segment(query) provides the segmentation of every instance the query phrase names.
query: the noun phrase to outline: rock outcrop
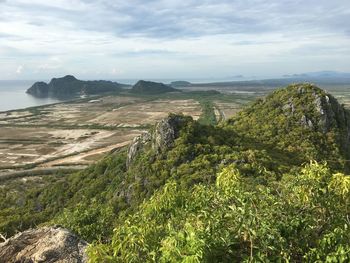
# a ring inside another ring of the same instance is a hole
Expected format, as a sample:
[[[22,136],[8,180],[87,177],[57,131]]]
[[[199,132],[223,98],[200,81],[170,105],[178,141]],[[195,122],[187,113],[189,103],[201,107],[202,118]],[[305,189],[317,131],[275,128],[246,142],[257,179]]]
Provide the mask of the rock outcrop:
[[[299,161],[312,159],[317,160],[330,160],[331,165],[338,168],[348,166],[347,161],[350,157],[350,112],[346,109],[331,95],[313,84],[306,83],[288,85],[288,87],[276,90],[263,99],[259,99],[252,105],[248,107],[231,119],[227,121],[236,131],[259,142],[289,153]]]
[[[37,97],[46,97],[48,96],[49,88],[48,84],[44,82],[37,82],[32,85],[32,87],[26,92],[29,94],[35,95]]]
[[[321,118],[318,124],[323,130],[323,132],[327,132],[333,127],[344,128],[350,131],[350,122],[349,115],[345,108],[339,104],[337,100],[332,96],[328,94],[322,97],[316,97],[315,100],[316,108],[320,114]]]
[[[41,228],[28,230],[20,233],[0,244],[0,262],[13,263],[18,263],[51,262],[78,263],[87,262],[87,257],[85,251],[88,244],[66,229],[59,227],[43,227]]]
[[[128,168],[141,152],[147,147],[152,148],[156,154],[160,154],[166,151],[173,146],[174,142],[179,135],[180,129],[189,121],[193,119],[188,116],[170,114],[170,115],[156,124],[153,132],[147,132],[135,138],[129,147],[127,157],[127,162],[126,164]]]
[[[314,108],[314,112],[313,116],[306,116],[306,114],[302,115],[301,122],[304,126],[313,129],[313,128],[325,133],[329,132],[332,128],[336,128],[341,129],[350,130],[350,122],[349,115],[345,108],[331,95],[327,93],[313,85],[308,86],[304,87],[303,86],[298,88],[298,92],[300,96],[307,96],[308,93],[312,99],[311,104]],[[296,106],[292,105],[294,108]]]
[[[171,115],[156,124],[154,133],[153,134],[153,142],[152,147],[155,151],[158,154],[167,150],[171,147],[172,147],[175,140],[179,136],[179,132],[181,128],[188,120],[188,118],[180,115]]]
[[[141,151],[143,150],[145,146],[151,142],[152,138],[151,134],[148,132],[146,132],[141,135],[134,138],[128,150],[126,166],[129,167],[133,162]]]

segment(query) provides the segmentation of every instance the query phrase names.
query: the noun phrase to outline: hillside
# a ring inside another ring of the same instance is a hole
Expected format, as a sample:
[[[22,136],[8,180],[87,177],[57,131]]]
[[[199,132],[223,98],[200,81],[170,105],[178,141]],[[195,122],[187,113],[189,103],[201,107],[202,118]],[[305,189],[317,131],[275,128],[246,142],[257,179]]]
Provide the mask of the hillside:
[[[149,81],[140,80],[134,85],[130,91],[130,92],[134,93],[143,94],[160,94],[170,92],[177,92],[181,90],[179,90],[169,86],[162,83],[155,82]]]
[[[8,236],[39,224],[59,224],[71,230],[93,245],[88,248],[88,256],[92,262],[279,262],[347,262],[350,258],[348,210],[350,199],[350,178],[343,174],[348,171],[349,113],[331,95],[311,84],[296,84],[278,90],[249,106],[234,118],[214,126],[202,124],[187,116],[171,114],[148,131],[135,139],[128,149],[113,153],[81,172],[65,177],[58,175],[47,179],[48,185],[34,185],[18,196],[10,190],[12,185],[4,185],[0,197],[0,231]],[[23,189],[22,183],[18,188]]]
[[[266,147],[274,148],[292,154],[296,159],[303,160],[326,160],[332,166],[337,168],[346,166],[345,162],[350,156],[350,118],[349,111],[344,109],[333,96],[311,84],[306,84],[302,85],[297,84],[291,85],[284,89],[280,89],[273,92],[265,98],[258,100],[252,105],[238,114],[238,116],[228,120],[228,125],[233,127],[234,131],[243,135],[248,140],[257,140]]]
[[[115,82],[99,80],[100,81],[84,81],[76,79],[74,76],[68,75],[61,78],[53,78],[49,83],[41,82],[37,82],[32,85],[27,91],[27,93],[37,97],[69,97],[79,95],[84,95],[99,94],[107,92],[112,92],[121,91],[125,85]]]

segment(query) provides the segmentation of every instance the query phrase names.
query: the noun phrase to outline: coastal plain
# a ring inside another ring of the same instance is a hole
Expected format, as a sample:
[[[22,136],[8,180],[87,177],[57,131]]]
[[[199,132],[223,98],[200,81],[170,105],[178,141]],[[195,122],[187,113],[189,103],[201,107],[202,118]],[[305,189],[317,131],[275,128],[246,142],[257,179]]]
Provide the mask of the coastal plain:
[[[182,113],[190,116],[194,119],[199,119],[203,113],[202,105],[203,99],[199,95],[194,96],[187,94],[178,94],[174,93],[160,96],[114,95],[92,97],[48,105],[4,112],[0,112],[0,172],[6,172],[27,169],[39,168],[85,166],[99,159],[105,154],[116,149],[126,146],[137,136],[149,129],[153,124],[165,117],[170,113]],[[242,104],[234,101],[222,101],[215,97],[213,101],[213,110],[218,120],[222,117],[227,118],[235,114]]]

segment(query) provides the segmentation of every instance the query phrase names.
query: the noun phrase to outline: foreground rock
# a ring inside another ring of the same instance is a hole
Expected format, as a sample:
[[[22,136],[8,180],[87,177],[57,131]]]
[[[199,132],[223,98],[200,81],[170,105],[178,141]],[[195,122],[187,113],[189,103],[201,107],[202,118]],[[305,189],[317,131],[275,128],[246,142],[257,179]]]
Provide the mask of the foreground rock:
[[[0,244],[0,262],[12,263],[23,262],[29,263],[33,262],[63,262],[74,263],[87,262],[87,257],[85,251],[88,244],[66,229],[59,227],[43,227],[43,228],[28,230],[20,233]]]

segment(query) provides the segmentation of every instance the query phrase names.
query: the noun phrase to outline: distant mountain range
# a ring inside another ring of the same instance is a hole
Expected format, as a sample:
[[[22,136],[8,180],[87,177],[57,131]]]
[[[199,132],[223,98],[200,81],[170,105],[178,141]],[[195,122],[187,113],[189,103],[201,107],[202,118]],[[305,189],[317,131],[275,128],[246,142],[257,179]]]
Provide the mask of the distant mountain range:
[[[336,85],[350,85],[350,73],[345,73],[333,71],[321,71],[319,72],[303,73],[299,74],[285,75],[280,78],[275,78],[255,80],[239,80],[218,82],[198,83],[192,83],[185,81],[176,81],[169,84],[174,87],[181,88],[208,88],[215,89],[216,87],[222,89],[222,88],[230,90],[231,89],[254,90],[254,91],[275,89],[279,87],[288,85],[292,83],[303,83],[308,82],[313,83],[319,85],[327,86]]]
[[[333,71],[319,71],[317,72],[313,72],[297,74],[287,75],[283,75],[283,77],[288,78],[346,78],[350,79],[350,73]]]

